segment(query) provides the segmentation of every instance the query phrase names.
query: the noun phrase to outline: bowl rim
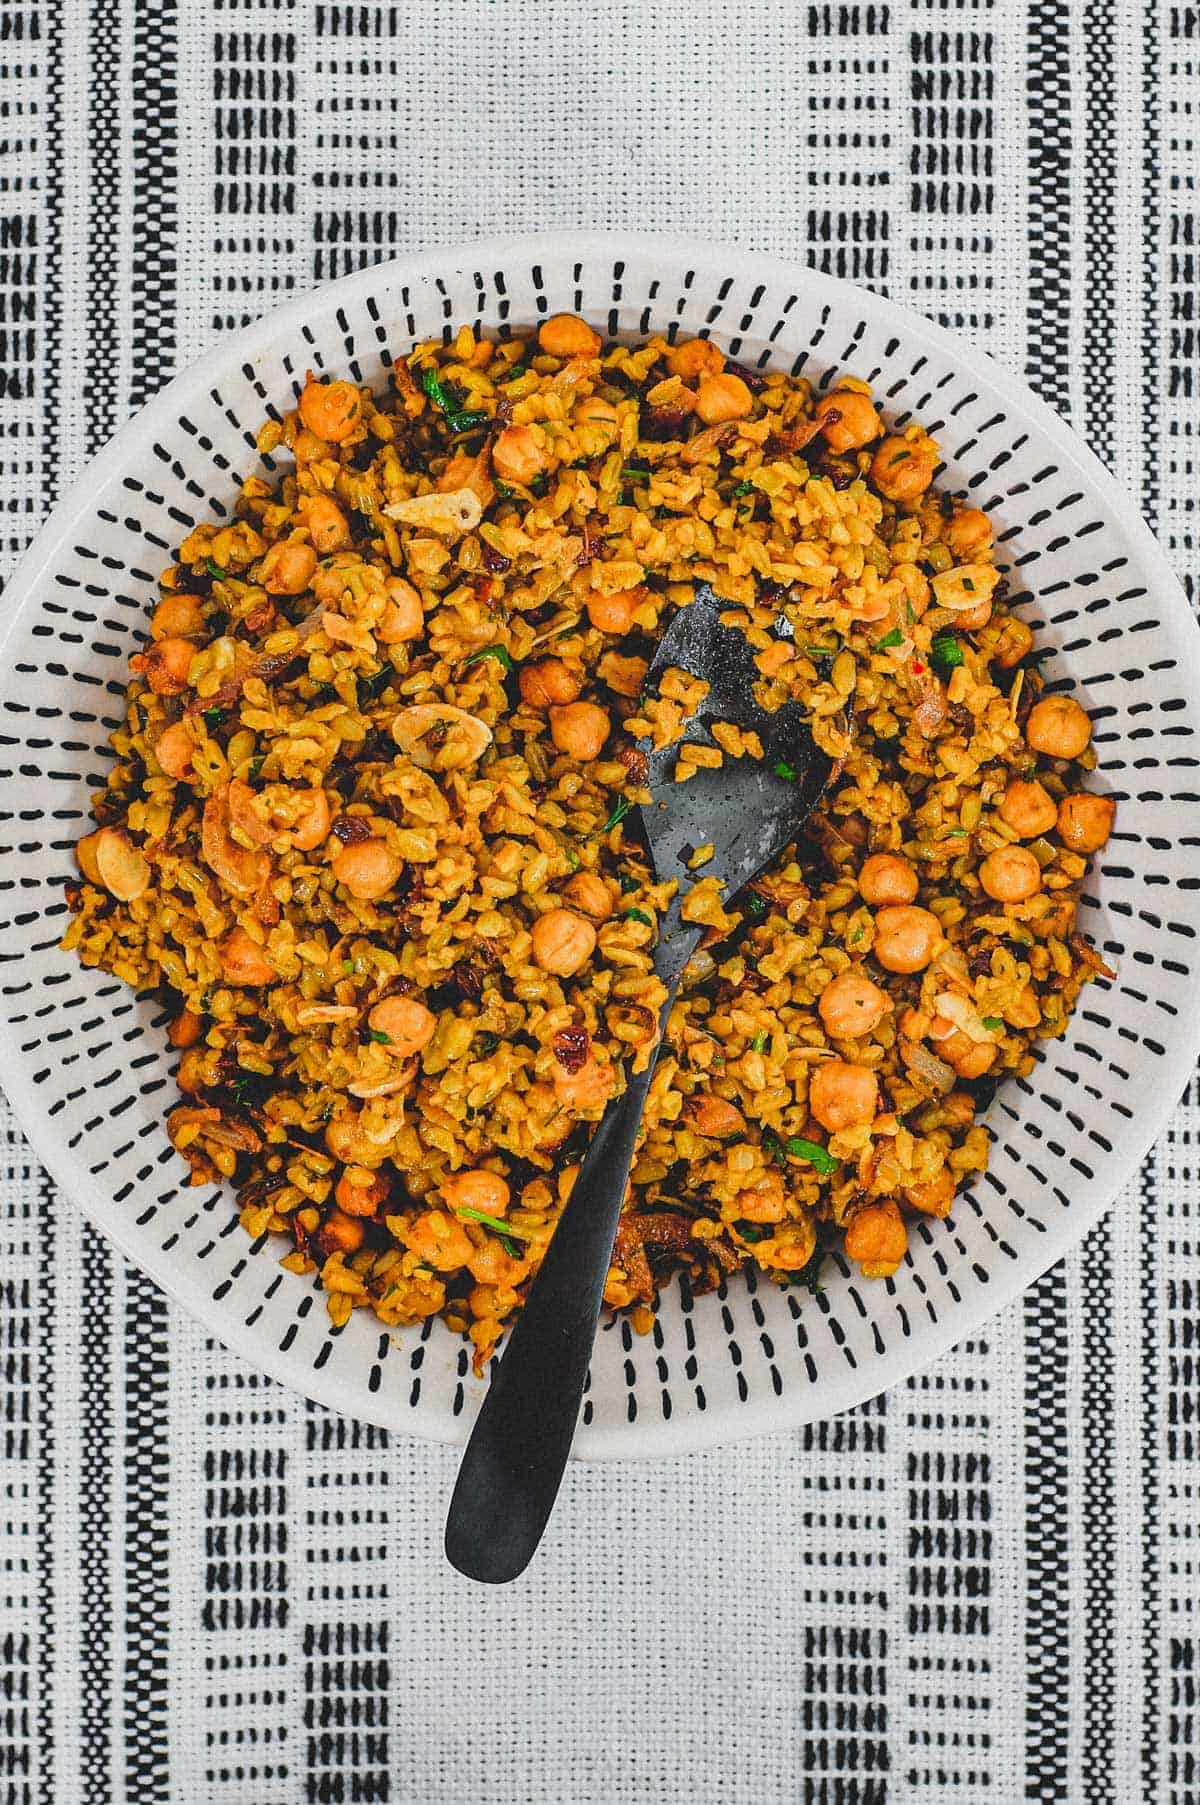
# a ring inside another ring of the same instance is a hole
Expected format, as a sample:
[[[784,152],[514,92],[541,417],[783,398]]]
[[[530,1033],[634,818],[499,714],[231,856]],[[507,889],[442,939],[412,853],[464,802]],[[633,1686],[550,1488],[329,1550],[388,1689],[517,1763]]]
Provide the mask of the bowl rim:
[[[972,379],[988,383],[1032,424],[1120,526],[1165,607],[1173,613],[1200,664],[1200,628],[1180,582],[1131,497],[1073,429],[1018,375],[954,332],[905,305],[795,259],[677,234],[575,230],[472,240],[388,259],[303,290],[241,330],[224,335],[167,383],[108,440],[57,502],[14,568],[6,588],[7,619],[0,633],[0,669],[6,671],[23,616],[76,520],[159,423],[174,422],[181,401],[230,363],[240,367],[308,323],[311,313],[372,292],[492,263],[498,268],[545,258],[656,255],[698,270],[780,281],[889,324],[915,347],[938,352],[961,368],[969,355]],[[64,1146],[44,1112],[8,1018],[0,1018],[0,1076],[15,1115],[35,1154],[62,1192],[116,1249],[231,1352],[265,1375],[335,1412],[422,1440],[462,1446],[471,1430],[472,1413],[428,1426],[388,1409],[387,1390],[349,1402],[340,1383],[301,1358],[269,1345],[237,1318],[226,1318],[203,1285],[159,1249],[149,1249],[107,1203],[87,1201],[96,1185],[80,1160]],[[1049,1227],[1035,1257],[1000,1271],[978,1306],[953,1313],[911,1338],[884,1391],[902,1383],[970,1335],[1033,1285],[1104,1217],[1160,1135],[1190,1078],[1200,1046],[1200,1008],[1195,1008],[1163,1070],[1161,1087],[1113,1152],[1102,1200],[1067,1211]],[[801,1427],[881,1395],[847,1367],[823,1377],[817,1387],[755,1405],[646,1423],[579,1427],[572,1457],[585,1460],[664,1458]],[[1191,972],[1190,987],[1200,1001],[1200,971]]]

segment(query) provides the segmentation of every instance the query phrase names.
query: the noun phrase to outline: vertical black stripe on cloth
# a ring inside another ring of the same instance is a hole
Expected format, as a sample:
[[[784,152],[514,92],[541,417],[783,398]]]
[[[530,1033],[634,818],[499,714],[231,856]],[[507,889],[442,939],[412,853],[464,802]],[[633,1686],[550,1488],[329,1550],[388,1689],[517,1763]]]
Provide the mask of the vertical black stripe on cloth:
[[[1084,1571],[1083,1745],[1087,1752],[1081,1779],[1085,1805],[1118,1805],[1115,1789],[1116,1569],[1128,1558],[1118,1541],[1116,1511],[1117,1453],[1114,1440],[1115,1366],[1112,1330],[1116,1306],[1113,1226],[1110,1216],[1085,1240],[1080,1264],[1083,1314],[1082,1432],[1083,1436],[1081,1557]],[[1111,466],[1115,451],[1112,371],[1116,354],[1116,312],[1112,303],[1116,282],[1117,159],[1119,139],[1112,46],[1117,29],[1116,0],[1087,0],[1083,24],[1086,110],[1085,192],[1084,379],[1086,418],[1080,424],[1093,450]]]
[[[132,271],[133,324],[136,350],[128,407],[136,409],[169,378],[175,369],[178,253],[178,8],[173,0],[135,0],[133,26],[133,215],[134,249]]]
[[[121,0],[90,0],[88,8],[88,105],[87,144],[89,187],[87,230],[88,385],[86,413],[89,456],[100,448],[121,423],[117,408],[116,373],[121,363],[117,346],[123,323],[118,310],[118,276],[123,266],[119,237],[122,221],[120,201],[120,150],[124,129],[121,107],[119,59],[122,39]]]
[[[910,205],[913,229],[909,247],[912,262],[922,270],[914,282],[916,305],[952,328],[988,332],[994,324],[994,276],[988,261],[994,249],[996,86],[995,35],[977,20],[971,29],[912,31],[909,40],[911,100]],[[963,251],[981,260],[979,278],[964,291],[960,264]]]
[[[81,1692],[80,1725],[81,1744],[80,1805],[107,1805],[112,1798],[111,1752],[114,1723],[112,1680],[114,1621],[112,1589],[112,1483],[114,1459],[113,1387],[111,1350],[112,1290],[114,1256],[107,1243],[89,1224],[84,1224],[81,1243],[82,1283],[87,1319],[80,1336],[81,1403],[87,1430],[80,1442],[79,1471],[80,1649]]]
[[[275,297],[279,284],[274,264],[293,255],[295,234],[297,105],[297,33],[284,28],[287,13],[281,7],[272,13],[247,11],[242,23],[218,14],[224,27],[214,33],[212,62],[215,189],[212,196],[215,224],[212,286],[214,331],[235,330],[259,316]],[[327,110],[334,102],[334,94],[327,87],[321,105]],[[306,119],[304,129],[317,133],[320,118]]]
[[[1024,1298],[1025,1654],[1025,1798],[1058,1805],[1067,1790],[1070,1706],[1065,1655],[1069,1628],[1068,1548],[1064,1507],[1068,1480],[1066,1360],[1068,1342],[1066,1279],[1060,1267],[1048,1273]],[[1026,376],[1054,407],[1067,412],[1071,306],[1070,154],[1073,99],[1069,52],[1070,0],[1031,0],[1028,17],[1026,91],[1028,194],[1028,246]]]

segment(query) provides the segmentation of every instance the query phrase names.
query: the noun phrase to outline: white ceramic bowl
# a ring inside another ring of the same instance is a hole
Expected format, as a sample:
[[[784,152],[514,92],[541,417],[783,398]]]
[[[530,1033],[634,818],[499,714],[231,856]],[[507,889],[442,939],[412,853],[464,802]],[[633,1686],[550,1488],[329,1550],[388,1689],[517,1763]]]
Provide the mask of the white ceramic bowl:
[[[830,1415],[891,1385],[969,1334],[1076,1242],[1109,1204],[1153,1141],[1191,1070],[1198,1040],[1196,859],[1200,642],[1183,593],[1135,510],[1091,454],[1023,384],[920,316],[795,263],[676,241],[566,235],[475,246],[382,264],[304,296],[211,350],[117,435],[50,519],[9,585],[0,673],[6,823],[0,974],[2,1077],[39,1158],[111,1240],[245,1360],[322,1403],[396,1429],[461,1442],[480,1394],[462,1343],[440,1323],[387,1334],[362,1311],[336,1333],[311,1282],[280,1270],[281,1244],[245,1239],[227,1191],[189,1188],[163,1130],[174,1065],[156,1008],[57,950],[66,919],[62,890],[120,712],[126,661],[143,635],[158,572],[193,521],[229,513],[240,480],[257,465],[253,436],[265,414],[289,408],[308,367],[379,384],[392,357],[461,323],[517,331],[562,308],[582,313],[608,334],[708,333],[744,363],[801,369],[823,385],[842,371],[869,379],[893,422],[917,416],[942,442],[950,482],[998,518],[1003,562],[1043,641],[1059,649],[1046,669],[1052,685],[1076,691],[1093,713],[1102,785],[1120,797],[1117,830],[1089,883],[1081,920],[1120,975],[1086,991],[1066,1039],[1048,1044],[1032,1079],[1003,1086],[989,1114],[995,1140],[990,1172],[957,1202],[950,1222],[917,1222],[908,1259],[893,1281],[873,1285],[829,1266],[822,1297],[742,1281],[696,1301],[668,1289],[654,1334],[638,1340],[623,1321],[600,1332],[576,1452],[589,1457],[675,1452]]]

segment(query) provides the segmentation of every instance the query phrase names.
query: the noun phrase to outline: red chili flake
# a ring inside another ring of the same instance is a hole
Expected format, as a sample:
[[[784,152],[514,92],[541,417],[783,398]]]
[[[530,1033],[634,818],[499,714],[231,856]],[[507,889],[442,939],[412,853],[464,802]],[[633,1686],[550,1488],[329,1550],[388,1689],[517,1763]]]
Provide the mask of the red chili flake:
[[[914,673],[920,674],[925,670],[925,666],[921,661],[914,659],[911,667]]]
[[[577,1073],[587,1061],[590,1048],[590,1036],[587,1030],[580,1026],[572,1026],[559,1031],[554,1035],[552,1046],[556,1061],[570,1074]]]
[[[370,826],[363,817],[341,813],[332,825],[332,833],[345,845],[361,844],[372,837]]]

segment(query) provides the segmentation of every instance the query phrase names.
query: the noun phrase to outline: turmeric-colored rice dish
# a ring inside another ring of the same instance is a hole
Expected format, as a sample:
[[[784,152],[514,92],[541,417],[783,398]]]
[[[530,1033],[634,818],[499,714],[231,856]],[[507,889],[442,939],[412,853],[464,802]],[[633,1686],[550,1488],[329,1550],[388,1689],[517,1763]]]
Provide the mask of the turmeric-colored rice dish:
[[[1069,695],[1044,692],[1030,626],[1009,609],[988,516],[938,488],[939,450],[919,424],[886,425],[866,385],[740,367],[706,339],[608,344],[583,320],[562,314],[498,343],[464,330],[394,361],[388,393],[310,373],[294,408],[261,428],[262,463],[226,519],[199,522],[178,547],[137,656],[94,831],[80,842],[65,946],[163,1004],[182,1097],[166,1126],[196,1185],[231,1180],[248,1234],[286,1236],[285,1265],[319,1283],[336,1326],[362,1306],[391,1326],[439,1315],[472,1340],[479,1370],[522,1304],[597,1121],[652,1045],[665,992],[652,967],[656,932],[675,887],[655,882],[640,824],[649,746],[678,742],[677,778],[756,745],[688,742],[689,685],[644,685],[658,638],[703,580],[753,646],[762,707],[801,702],[835,774],[801,838],[737,898],[701,871],[684,911],[707,930],[667,1024],[604,1295],[648,1329],[660,1287],[677,1272],[697,1291],[745,1266],[782,1285],[812,1285],[831,1251],[873,1278],[895,1273],[916,1217],[942,1217],[989,1153],[982,1113],[998,1079],[1031,1071],[1037,1038],[1063,1033],[1082,984],[1105,969],[1077,926],[1077,885],[1112,828],[1113,802],[1084,786],[1095,762],[1088,713]]]

